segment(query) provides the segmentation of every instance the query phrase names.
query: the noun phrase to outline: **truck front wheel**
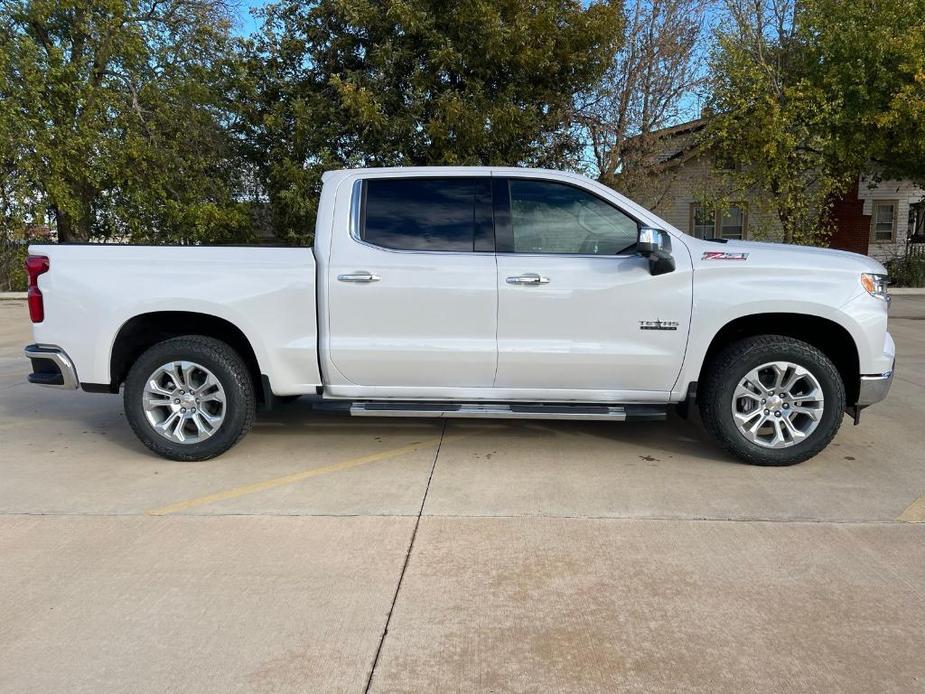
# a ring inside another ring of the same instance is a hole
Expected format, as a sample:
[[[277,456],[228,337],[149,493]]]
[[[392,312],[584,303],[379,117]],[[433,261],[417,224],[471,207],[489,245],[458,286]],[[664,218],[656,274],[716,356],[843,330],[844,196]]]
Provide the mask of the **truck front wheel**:
[[[822,451],[835,436],[841,423],[846,404],[844,384],[836,367],[826,355],[812,345],[793,338],[773,335],[762,335],[741,340],[725,347],[706,366],[701,391],[698,397],[702,421],[709,432],[723,448],[750,465],[785,466],[805,461]]]
[[[185,336],[165,340],[147,349],[129,370],[124,389],[124,409],[130,425],[143,444],[155,453],[173,460],[189,461],[204,460],[217,456],[234,446],[249,430],[255,418],[255,395],[251,376],[241,357],[224,342],[206,336]]]

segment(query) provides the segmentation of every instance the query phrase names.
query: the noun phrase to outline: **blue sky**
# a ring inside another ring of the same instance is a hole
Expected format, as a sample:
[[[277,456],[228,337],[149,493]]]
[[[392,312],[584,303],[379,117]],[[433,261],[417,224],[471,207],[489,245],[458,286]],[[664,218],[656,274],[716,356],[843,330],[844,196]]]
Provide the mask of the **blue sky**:
[[[258,22],[251,16],[250,9],[260,8],[269,3],[265,0],[239,0],[231,5],[237,20],[235,30],[240,35],[245,36],[253,32],[258,26]]]

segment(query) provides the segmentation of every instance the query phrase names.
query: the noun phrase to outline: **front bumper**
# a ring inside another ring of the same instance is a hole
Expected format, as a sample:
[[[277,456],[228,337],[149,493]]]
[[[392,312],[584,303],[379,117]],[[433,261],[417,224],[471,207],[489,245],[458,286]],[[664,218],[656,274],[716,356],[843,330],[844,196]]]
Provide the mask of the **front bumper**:
[[[51,387],[70,389],[76,389],[79,385],[76,370],[73,363],[64,351],[57,346],[33,344],[24,348],[24,355],[31,360],[33,372],[27,377],[30,383]]]
[[[886,373],[875,375],[864,375],[860,377],[860,384],[858,400],[856,404],[859,407],[865,407],[881,401],[885,399],[890,389],[895,371],[895,360],[891,369]]]

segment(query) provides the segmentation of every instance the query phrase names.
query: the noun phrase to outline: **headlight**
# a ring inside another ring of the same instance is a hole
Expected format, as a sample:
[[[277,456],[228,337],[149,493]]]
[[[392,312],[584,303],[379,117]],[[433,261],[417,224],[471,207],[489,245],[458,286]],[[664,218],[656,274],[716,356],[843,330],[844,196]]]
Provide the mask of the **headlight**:
[[[860,282],[862,286],[870,295],[887,301],[889,300],[888,289],[888,276],[882,274],[862,273],[860,277]]]

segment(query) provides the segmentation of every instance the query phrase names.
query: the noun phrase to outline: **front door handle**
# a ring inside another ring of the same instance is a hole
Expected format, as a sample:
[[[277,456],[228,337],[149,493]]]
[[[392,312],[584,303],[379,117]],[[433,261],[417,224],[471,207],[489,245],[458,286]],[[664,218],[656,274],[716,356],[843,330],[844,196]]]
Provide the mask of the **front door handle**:
[[[550,282],[549,278],[536,273],[527,273],[517,276],[507,277],[505,281],[509,284],[528,285],[542,285],[547,284]]]
[[[364,271],[358,271],[353,273],[341,274],[337,276],[338,280],[343,282],[364,283],[368,283],[380,281],[380,277],[372,273]]]

